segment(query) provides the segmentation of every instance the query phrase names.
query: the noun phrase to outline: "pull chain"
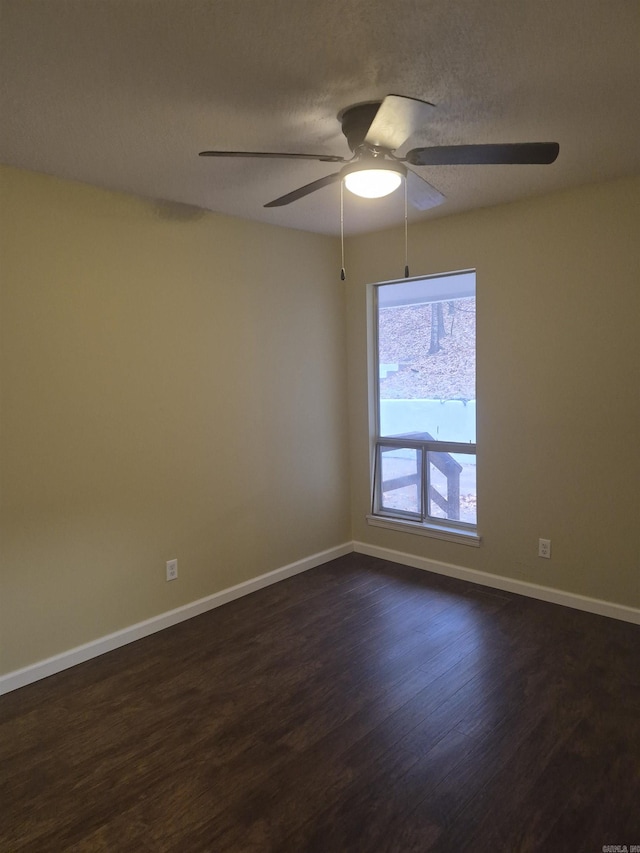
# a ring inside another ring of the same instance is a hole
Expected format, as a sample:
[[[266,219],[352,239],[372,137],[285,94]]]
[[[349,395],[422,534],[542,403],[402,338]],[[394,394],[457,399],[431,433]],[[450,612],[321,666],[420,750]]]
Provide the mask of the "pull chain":
[[[341,273],[340,277],[343,282],[346,278],[344,255],[344,192],[343,181],[340,181],[340,215],[341,237]]]
[[[408,253],[408,214],[407,191],[407,178],[405,175],[404,182],[404,215],[405,237],[405,262],[404,277],[409,278]]]

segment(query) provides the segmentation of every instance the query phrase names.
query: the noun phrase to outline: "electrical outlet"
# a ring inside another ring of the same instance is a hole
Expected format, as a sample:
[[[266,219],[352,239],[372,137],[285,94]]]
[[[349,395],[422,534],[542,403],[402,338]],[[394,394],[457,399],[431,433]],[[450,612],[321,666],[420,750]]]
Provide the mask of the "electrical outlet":
[[[178,563],[177,559],[173,559],[166,562],[166,580],[169,581],[177,579],[178,575]]]
[[[551,557],[551,540],[539,538],[539,545],[538,556],[542,558],[547,558],[547,559]]]

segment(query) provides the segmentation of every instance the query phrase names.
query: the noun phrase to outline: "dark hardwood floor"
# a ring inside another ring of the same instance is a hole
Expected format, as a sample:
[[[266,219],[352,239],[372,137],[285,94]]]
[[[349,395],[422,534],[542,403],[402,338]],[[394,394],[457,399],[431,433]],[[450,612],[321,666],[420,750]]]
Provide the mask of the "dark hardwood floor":
[[[0,850],[5,851],[180,851],[274,851],[365,852],[551,851],[596,853],[606,845],[640,845],[640,627],[437,576],[354,553],[101,657],[0,698]]]

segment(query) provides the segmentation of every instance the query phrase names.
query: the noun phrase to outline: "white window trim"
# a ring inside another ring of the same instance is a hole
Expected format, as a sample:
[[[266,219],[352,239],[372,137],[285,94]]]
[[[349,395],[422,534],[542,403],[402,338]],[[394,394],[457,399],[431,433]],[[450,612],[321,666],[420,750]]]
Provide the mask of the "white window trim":
[[[366,516],[368,524],[371,526],[429,537],[479,548],[482,538],[476,529],[464,530],[460,528],[454,528],[443,525],[434,525],[427,522],[417,522],[370,514]]]
[[[367,354],[369,385],[368,401],[369,407],[370,482],[372,496],[374,492],[376,443],[387,439],[381,436],[378,422],[379,410],[378,392],[377,339],[377,286],[395,283],[395,281],[385,281],[367,284]],[[426,519],[420,521],[388,516],[382,513],[375,515],[372,509],[366,517],[367,523],[371,526],[419,535],[478,548],[482,541],[477,524],[469,527],[436,523]],[[412,277],[418,280],[433,277],[456,275],[476,271],[472,269],[435,273]],[[469,448],[476,454],[476,444]],[[456,447],[457,452],[464,452],[461,447]]]

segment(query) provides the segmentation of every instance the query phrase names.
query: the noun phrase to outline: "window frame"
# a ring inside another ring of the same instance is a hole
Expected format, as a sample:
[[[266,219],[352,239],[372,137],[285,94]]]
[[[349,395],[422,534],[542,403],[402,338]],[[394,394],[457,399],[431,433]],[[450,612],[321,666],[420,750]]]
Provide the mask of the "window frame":
[[[369,365],[370,369],[369,394],[370,418],[370,478],[371,490],[370,513],[366,516],[369,525],[405,532],[409,532],[478,547],[481,540],[478,530],[477,515],[475,524],[457,519],[441,518],[429,515],[430,454],[434,452],[473,455],[477,458],[477,442],[442,441],[432,438],[391,437],[382,435],[380,425],[380,400],[379,325],[380,315],[378,298],[379,288],[383,286],[450,277],[472,273],[477,276],[475,268],[372,283],[368,285],[368,317],[367,332],[369,344]],[[421,454],[421,471],[420,475],[421,491],[420,499],[421,513],[385,507],[382,503],[382,452],[391,447],[414,449]],[[474,287],[474,298],[478,294]]]

